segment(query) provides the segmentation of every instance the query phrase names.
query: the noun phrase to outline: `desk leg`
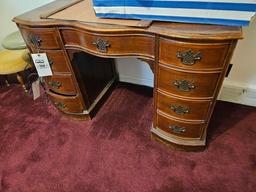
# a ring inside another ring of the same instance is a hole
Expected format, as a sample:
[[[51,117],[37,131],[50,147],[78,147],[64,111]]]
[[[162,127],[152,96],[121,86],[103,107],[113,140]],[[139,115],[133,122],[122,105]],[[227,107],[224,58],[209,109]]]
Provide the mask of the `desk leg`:
[[[9,87],[10,85],[8,81],[7,75],[4,76],[6,86]]]
[[[22,86],[25,92],[27,93],[28,91],[24,83],[24,81],[22,76],[18,71],[17,75],[17,79],[18,81]]]

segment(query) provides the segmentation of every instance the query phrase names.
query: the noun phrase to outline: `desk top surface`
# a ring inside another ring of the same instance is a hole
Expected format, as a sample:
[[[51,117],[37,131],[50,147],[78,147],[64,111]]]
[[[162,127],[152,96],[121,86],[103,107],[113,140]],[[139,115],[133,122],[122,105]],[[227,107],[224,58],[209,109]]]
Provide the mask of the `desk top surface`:
[[[151,33],[168,36],[179,38],[196,39],[216,39],[220,40],[233,39],[242,39],[242,31],[241,27],[221,26],[213,25],[191,24],[169,22],[165,22],[153,21],[151,25],[150,22],[141,22],[137,20],[125,20],[125,22],[128,26],[120,25],[124,20],[118,19],[111,19],[105,20],[105,23],[98,18],[89,18],[88,14],[82,14],[87,11],[86,6],[90,0],[58,0],[23,14],[14,18],[13,21],[17,23],[17,24],[26,25],[34,27],[41,27],[61,25],[62,26],[70,26],[75,27],[82,28],[86,30],[97,32],[134,32]],[[137,25],[144,25],[144,27],[133,27]],[[75,10],[78,12],[73,14],[70,13]],[[93,22],[89,22],[90,19]]]

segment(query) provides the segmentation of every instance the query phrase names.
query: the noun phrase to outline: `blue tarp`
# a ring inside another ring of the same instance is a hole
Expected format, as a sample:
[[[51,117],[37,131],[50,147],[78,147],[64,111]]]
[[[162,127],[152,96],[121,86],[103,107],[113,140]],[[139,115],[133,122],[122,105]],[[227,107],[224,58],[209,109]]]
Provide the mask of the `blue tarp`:
[[[255,14],[256,10],[256,0],[93,0],[94,8],[97,16],[103,18],[115,18],[132,19],[155,20],[167,21],[180,22],[193,23],[216,24],[236,26],[248,26],[251,19]]]

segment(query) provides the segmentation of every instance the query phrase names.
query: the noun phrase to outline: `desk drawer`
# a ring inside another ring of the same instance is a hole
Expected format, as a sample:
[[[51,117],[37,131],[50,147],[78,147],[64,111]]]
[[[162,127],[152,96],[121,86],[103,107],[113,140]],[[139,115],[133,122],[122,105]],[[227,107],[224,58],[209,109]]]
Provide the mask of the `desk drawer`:
[[[162,38],[160,40],[159,61],[164,64],[172,65],[183,68],[192,69],[211,69],[222,68],[228,51],[229,45],[228,43],[189,43],[183,42]]]
[[[76,95],[76,89],[74,83],[72,79],[72,75],[52,75],[54,76],[46,77],[44,79],[49,89],[57,93],[67,95]]]
[[[55,106],[57,108],[61,111],[65,113],[82,113],[84,111],[84,107],[78,96],[63,96],[55,94],[51,92],[48,92],[49,98],[50,98],[52,102]]]
[[[150,35],[130,34],[96,34],[86,33],[82,31],[76,30],[66,29],[62,29],[61,32],[64,42],[65,46],[76,46],[81,47],[95,54],[110,56],[134,56],[132,55],[154,58],[154,36]]]
[[[160,92],[158,92],[157,101],[157,108],[161,111],[169,115],[179,118],[187,120],[198,120],[205,121],[209,108],[211,104],[211,101],[207,100],[199,101],[188,100],[175,98],[170,96],[168,96]]]
[[[220,76],[220,73],[216,72],[217,73],[198,73],[192,72],[194,73],[183,71],[179,71],[169,68],[161,66],[159,66],[158,77],[158,88],[171,93],[175,95],[178,95],[188,97],[201,97],[199,98],[206,97],[213,97],[214,92],[217,85],[218,80]]]
[[[54,28],[49,29],[45,28],[22,28],[20,29],[24,39],[25,40],[27,45],[31,48],[33,52],[37,52],[39,48],[40,49],[60,49],[60,41],[57,30],[53,29]]]
[[[190,138],[200,138],[203,132],[205,126],[204,124],[188,123],[180,121],[173,120],[163,116],[164,115],[157,114],[157,127],[162,130],[168,133],[175,135],[179,137]]]
[[[59,50],[54,51],[54,50],[50,51],[46,51],[49,62],[50,62],[53,73],[71,73],[68,62],[63,51]]]

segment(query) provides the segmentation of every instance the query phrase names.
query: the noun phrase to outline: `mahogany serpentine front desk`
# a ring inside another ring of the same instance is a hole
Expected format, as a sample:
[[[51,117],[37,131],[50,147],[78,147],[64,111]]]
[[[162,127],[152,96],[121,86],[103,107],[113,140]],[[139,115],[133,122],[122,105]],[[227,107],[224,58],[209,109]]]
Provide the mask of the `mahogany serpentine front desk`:
[[[52,65],[53,76],[44,78],[47,86],[47,92],[52,102],[59,110],[68,115],[73,116],[90,118],[93,110],[101,100],[114,81],[116,76],[112,58],[123,57],[137,57],[149,63],[154,73],[154,111],[152,133],[154,138],[167,144],[187,150],[195,150],[203,148],[206,144],[207,128],[232,55],[238,39],[242,39],[242,32],[240,27],[217,26],[212,25],[187,24],[164,22],[153,22],[147,27],[134,27],[119,25],[103,24],[74,20],[75,15],[68,13],[63,19],[45,18],[58,12],[63,15],[69,12],[72,7],[81,4],[80,12],[86,12],[86,7],[82,6],[83,0],[59,0],[14,18],[31,52],[46,52]],[[124,19],[121,23],[127,23]]]

